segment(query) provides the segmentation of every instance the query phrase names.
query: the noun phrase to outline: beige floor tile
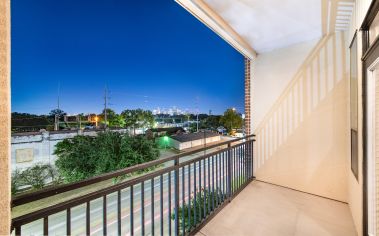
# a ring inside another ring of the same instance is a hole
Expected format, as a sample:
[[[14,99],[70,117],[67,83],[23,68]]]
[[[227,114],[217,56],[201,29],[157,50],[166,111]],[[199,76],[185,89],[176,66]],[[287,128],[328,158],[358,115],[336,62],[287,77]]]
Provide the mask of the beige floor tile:
[[[248,186],[212,220],[200,231],[199,236],[225,236],[234,235],[261,236],[259,235],[269,236],[318,235],[333,235],[337,236],[341,235],[352,236],[356,234],[351,215],[347,204],[307,194],[258,181],[255,181]]]

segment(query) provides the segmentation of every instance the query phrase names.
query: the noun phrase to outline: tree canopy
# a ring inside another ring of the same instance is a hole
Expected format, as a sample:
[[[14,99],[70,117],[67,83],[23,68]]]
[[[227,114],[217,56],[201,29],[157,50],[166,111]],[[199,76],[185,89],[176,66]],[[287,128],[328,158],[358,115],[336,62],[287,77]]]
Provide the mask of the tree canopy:
[[[66,139],[56,144],[56,149],[54,153],[58,157],[55,163],[59,173],[63,178],[65,182],[73,182],[85,179],[90,177],[128,167],[157,159],[159,156],[159,151],[156,143],[142,136],[131,137],[127,135],[109,131],[101,133],[94,137],[90,136],[76,136],[71,139]]]
[[[221,116],[220,121],[228,130],[230,132],[234,129],[242,128],[243,122],[243,120],[241,116],[237,113],[235,109],[227,109],[224,113],[222,117]]]
[[[153,127],[154,123],[155,122],[154,117],[151,111],[147,110],[138,109],[132,110],[127,109],[122,112],[121,115],[125,122],[125,126],[128,127],[133,128],[133,132],[135,135],[135,129],[138,128],[149,128]]]

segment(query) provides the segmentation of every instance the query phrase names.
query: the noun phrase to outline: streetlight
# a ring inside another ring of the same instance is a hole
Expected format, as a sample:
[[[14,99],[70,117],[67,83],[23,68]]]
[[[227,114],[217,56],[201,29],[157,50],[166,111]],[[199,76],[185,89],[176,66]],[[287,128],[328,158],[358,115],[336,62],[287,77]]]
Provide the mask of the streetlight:
[[[95,120],[95,126],[97,129],[98,123],[98,117],[96,115]]]
[[[164,140],[165,145],[165,149],[167,149],[168,142],[169,140],[168,136],[164,136],[163,140]]]

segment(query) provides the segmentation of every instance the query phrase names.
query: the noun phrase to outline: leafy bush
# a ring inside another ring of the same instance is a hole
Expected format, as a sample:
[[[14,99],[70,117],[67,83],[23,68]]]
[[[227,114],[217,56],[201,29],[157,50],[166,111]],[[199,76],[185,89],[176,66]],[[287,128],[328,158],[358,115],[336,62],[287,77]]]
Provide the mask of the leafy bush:
[[[71,139],[66,139],[56,144],[56,149],[54,153],[58,157],[56,164],[59,174],[63,177],[65,182],[74,182],[94,176],[128,167],[157,159],[159,156],[159,151],[157,146],[153,141],[141,136],[131,137],[127,135],[111,131],[98,134],[96,137],[86,136],[76,136]]]
[[[185,204],[180,206],[178,210],[179,228],[180,234],[182,234],[183,228],[183,216],[184,218],[184,226],[187,233],[196,225],[200,223],[203,219],[204,213],[205,211],[205,215],[209,215],[212,210],[212,200],[214,207],[217,207],[217,197],[222,200],[222,197],[226,198],[226,194],[219,189],[215,189],[214,192],[206,189],[196,190],[196,200],[195,202],[193,191],[189,201]],[[175,212],[170,216],[174,220],[175,218]],[[195,207],[196,209],[196,222],[194,218],[195,212]],[[190,217],[188,216],[188,212],[190,212]],[[205,201],[205,206],[204,204]]]
[[[20,187],[22,187],[22,182],[21,173],[20,171],[16,169],[12,174],[11,179],[11,191],[12,195],[16,194],[19,190]]]
[[[59,178],[57,173],[55,169],[50,165],[46,164],[42,165],[38,164],[21,171],[17,170],[12,173],[11,184],[11,190],[13,195],[20,191],[20,188],[30,186],[34,190],[41,189],[52,182],[58,182]]]

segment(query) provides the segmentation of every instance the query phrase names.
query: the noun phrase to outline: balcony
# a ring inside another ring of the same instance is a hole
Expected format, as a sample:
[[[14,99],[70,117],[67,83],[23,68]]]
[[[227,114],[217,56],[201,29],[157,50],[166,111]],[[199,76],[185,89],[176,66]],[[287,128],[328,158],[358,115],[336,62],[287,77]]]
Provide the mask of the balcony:
[[[245,93],[246,129],[257,135],[210,146],[188,153],[139,165],[79,182],[19,196],[12,199],[13,216],[11,230],[13,235],[201,235],[209,236],[230,235],[376,235],[379,231],[378,202],[379,184],[378,159],[375,148],[379,143],[379,130],[375,126],[379,121],[378,71],[379,39],[376,32],[378,21],[379,1],[363,0],[294,0],[281,2],[249,0],[175,0],[185,9],[224,39],[245,57]],[[9,218],[9,174],[4,175],[0,185],[0,205],[4,207],[4,219]],[[3,173],[9,172],[9,152],[0,166],[5,166]],[[9,222],[4,220],[0,232],[9,232]],[[3,69],[7,83],[0,87],[8,89],[10,78],[7,71]],[[3,134],[9,130],[4,125]],[[4,101],[10,101],[10,95]]]
[[[14,218],[12,222],[13,234],[18,235],[160,235],[182,235],[193,234],[210,236],[216,235],[357,235],[347,204],[337,201],[263,182],[254,180],[253,149],[254,135],[243,139],[233,140],[172,157],[147,163],[83,181],[19,196],[13,199],[14,208],[33,203],[38,206],[39,201],[42,207],[36,207],[28,213]],[[80,196],[70,197],[70,191],[101,183],[105,186],[93,192],[86,192]],[[156,169],[112,184],[106,181],[116,177],[128,175],[149,168]],[[45,207],[46,200],[54,203]]]

